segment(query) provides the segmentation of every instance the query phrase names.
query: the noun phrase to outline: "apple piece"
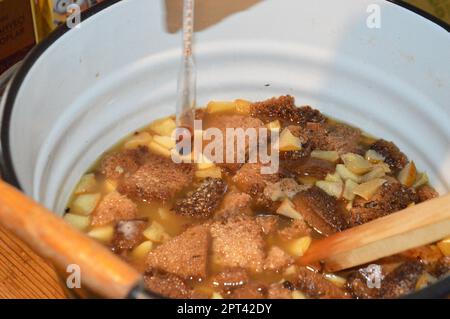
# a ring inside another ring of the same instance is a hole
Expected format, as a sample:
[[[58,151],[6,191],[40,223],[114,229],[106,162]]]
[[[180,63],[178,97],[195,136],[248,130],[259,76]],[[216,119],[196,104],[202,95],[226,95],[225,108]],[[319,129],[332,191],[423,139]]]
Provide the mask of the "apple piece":
[[[444,256],[450,256],[450,237],[449,237],[437,243],[437,245],[440,250]]]
[[[286,128],[281,133],[279,139],[279,150],[282,151],[297,151],[302,149],[302,140],[299,138],[293,135],[290,130]]]
[[[385,171],[382,166],[378,166],[376,167],[375,167],[369,172],[361,176],[361,182],[363,183],[371,180],[376,178],[380,178],[384,176],[385,176]]]
[[[114,234],[114,227],[111,225],[107,225],[105,226],[95,227],[90,230],[87,234],[88,236],[104,243],[106,243],[110,242]]]
[[[100,200],[101,196],[98,192],[94,194],[82,194],[77,196],[73,202],[71,208],[73,213],[77,214],[88,215],[92,213],[96,207]]]
[[[141,260],[146,258],[148,254],[153,248],[153,242],[148,240],[149,241],[145,241],[140,244],[133,249],[130,254],[133,259],[137,260]]]
[[[359,196],[367,200],[371,200],[370,199],[376,192],[386,181],[385,179],[381,179],[377,178],[379,179],[374,179],[370,181],[361,184],[356,187],[353,191],[354,194]]]
[[[292,290],[291,296],[292,294],[292,299],[307,299],[306,295],[302,293],[302,292],[298,290],[294,290],[293,292]]]
[[[355,198],[354,190],[359,184],[353,181],[354,180],[347,179],[349,180],[346,180],[343,193],[343,196],[346,200],[351,201]]]
[[[281,124],[279,120],[276,120],[271,122],[267,124],[266,123],[266,128],[270,131],[279,131],[281,128]]]
[[[346,210],[349,211],[353,208],[353,200],[352,200],[348,201],[348,202],[345,207]]]
[[[211,299],[224,299],[221,294],[217,292],[213,292],[211,296]]]
[[[152,136],[147,132],[139,132],[139,133],[130,137],[128,141],[124,144],[124,148],[127,149],[134,149],[140,146],[146,146],[152,140]]]
[[[315,184],[318,180],[319,179],[313,176],[304,175],[306,176],[301,176],[297,177],[297,181],[302,184],[305,185],[314,186]]]
[[[385,161],[385,157],[374,150],[370,149],[366,151],[365,155],[365,159],[371,163],[374,164],[380,163]]]
[[[149,129],[150,129],[155,133],[162,136],[167,136],[171,137],[173,132],[176,128],[176,124],[174,120],[170,117],[165,118],[154,121],[151,125],[150,123]]]
[[[419,278],[416,283],[415,290],[420,290],[438,281],[438,279],[427,272],[424,272]]]
[[[164,157],[171,157],[171,150],[168,149],[162,146],[154,141],[151,141],[148,145],[149,150],[153,152],[155,154],[160,155]]]
[[[339,159],[339,153],[336,151],[329,151],[317,150],[313,150],[311,153],[311,157],[329,161],[334,163],[335,162]]]
[[[373,169],[378,168],[378,167],[383,169],[383,170],[387,175],[387,173],[391,173],[391,170],[388,164],[383,162],[381,162],[379,163],[373,164]]]
[[[293,219],[303,219],[302,215],[296,210],[294,204],[287,198],[285,198],[282,202],[281,204],[276,211],[276,213]]]
[[[360,155],[359,154],[351,153],[347,153],[340,156],[345,166],[352,172],[359,175],[364,174],[368,172],[372,169],[372,166],[370,162]]]
[[[221,178],[222,176],[222,172],[220,168],[214,165],[214,166],[207,169],[199,170],[196,171],[195,174],[196,177],[202,179],[209,177],[216,178]]]
[[[361,177],[360,176],[355,174],[348,169],[344,164],[337,164],[336,167],[336,171],[343,180],[347,180],[349,179],[357,183],[358,183],[361,181]]]
[[[341,182],[318,181],[317,181],[315,185],[324,191],[329,195],[338,198],[342,197],[343,187],[343,183]]]
[[[414,183],[416,179],[416,174],[417,172],[416,167],[413,161],[411,161],[400,171],[397,177],[398,181],[407,187],[411,187]]]
[[[215,167],[215,164],[208,158],[200,153],[197,157],[196,159],[197,167],[198,170],[203,170]]]
[[[237,99],[233,102],[235,102],[236,112],[243,115],[249,115],[251,110],[251,105],[253,104],[249,101],[242,99]]]
[[[68,213],[63,216],[64,220],[72,226],[81,231],[84,231],[89,227],[90,223],[90,217],[86,216],[79,215]]]
[[[325,279],[326,279],[334,284],[339,287],[343,289],[346,284],[347,280],[344,278],[340,276],[331,273],[327,273],[323,275]]]
[[[145,229],[143,233],[144,237],[145,237],[150,240],[157,243],[161,243],[166,241],[171,238],[170,237],[166,232],[163,226],[154,220],[151,225],[146,229]]]
[[[419,172],[416,176],[416,179],[412,187],[417,188],[426,184],[429,182],[429,179],[426,173],[424,172],[420,173]]]
[[[154,135],[153,137],[153,141],[157,143],[163,147],[169,150],[174,148],[176,144],[175,140],[171,137],[167,136]]]
[[[117,189],[118,183],[116,180],[110,179],[105,179],[103,183],[102,188],[106,193],[109,193],[115,191]]]
[[[303,256],[310,246],[312,239],[310,236],[306,236],[290,241],[289,243],[286,247],[286,251],[291,255],[295,257],[299,257]]]
[[[342,183],[343,181],[340,175],[336,172],[332,174],[328,173],[325,178],[325,181],[332,182],[338,182]]]
[[[74,194],[78,195],[80,194],[92,192],[96,190],[97,183],[96,182],[95,174],[91,173],[87,174],[85,174],[80,180],[75,190]]]
[[[233,101],[210,101],[207,106],[206,111],[211,114],[215,113],[232,112],[236,111],[236,103]]]

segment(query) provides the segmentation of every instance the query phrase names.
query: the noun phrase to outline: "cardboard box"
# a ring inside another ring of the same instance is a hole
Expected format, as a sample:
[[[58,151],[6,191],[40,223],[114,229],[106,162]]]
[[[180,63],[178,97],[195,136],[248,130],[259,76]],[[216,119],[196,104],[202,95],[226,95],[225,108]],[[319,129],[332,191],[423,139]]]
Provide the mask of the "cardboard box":
[[[0,74],[17,62],[21,60],[36,43],[32,10],[30,0],[0,0]]]
[[[0,0],[0,74],[25,57],[25,56],[34,45],[43,39],[53,30],[59,25],[64,22],[69,14],[66,10],[71,3],[77,3],[82,11],[98,3],[107,0]]]

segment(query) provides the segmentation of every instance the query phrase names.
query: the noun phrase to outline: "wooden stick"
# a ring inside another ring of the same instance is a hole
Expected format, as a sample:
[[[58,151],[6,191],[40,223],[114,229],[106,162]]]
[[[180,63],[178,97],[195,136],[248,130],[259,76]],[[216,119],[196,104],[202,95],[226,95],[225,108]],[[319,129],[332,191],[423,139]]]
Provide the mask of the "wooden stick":
[[[298,260],[299,264],[305,265],[320,261],[325,262],[325,271],[337,271],[360,265],[413,248],[428,244],[450,236],[450,194],[420,204],[411,206],[403,210],[333,235],[312,244],[308,251]]]
[[[81,283],[99,295],[109,298],[125,298],[136,285],[140,282],[141,276],[137,271],[115,256],[103,246],[68,225],[64,220],[32,200],[11,186],[0,180],[0,224],[25,242],[40,255],[49,260],[64,271],[69,264],[75,264],[79,266],[81,271]]]

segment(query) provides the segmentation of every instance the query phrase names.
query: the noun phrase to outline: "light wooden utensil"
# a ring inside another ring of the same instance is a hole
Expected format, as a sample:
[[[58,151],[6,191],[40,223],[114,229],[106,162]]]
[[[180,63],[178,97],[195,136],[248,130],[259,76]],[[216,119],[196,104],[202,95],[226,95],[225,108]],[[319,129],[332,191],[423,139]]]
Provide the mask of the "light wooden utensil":
[[[92,291],[104,297],[111,298],[127,298],[133,290],[137,294],[133,295],[137,298],[139,293],[145,294],[141,288],[141,276],[137,271],[121,260],[100,244],[68,225],[64,220],[48,210],[5,182],[0,179],[0,224],[6,229],[28,244],[31,248],[43,257],[50,261],[64,272],[68,265],[74,264],[79,266],[81,273],[81,281],[82,287],[87,287]]]
[[[337,271],[360,265],[413,248],[428,244],[450,236],[450,194],[406,208],[403,210],[333,235],[313,243],[304,256],[298,260],[299,264],[306,265],[323,260],[326,271]]]

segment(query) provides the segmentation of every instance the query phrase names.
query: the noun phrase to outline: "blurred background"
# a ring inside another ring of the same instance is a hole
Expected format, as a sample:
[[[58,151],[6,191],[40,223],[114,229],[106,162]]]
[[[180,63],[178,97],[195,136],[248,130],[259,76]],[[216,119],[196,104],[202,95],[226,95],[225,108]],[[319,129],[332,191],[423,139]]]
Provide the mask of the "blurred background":
[[[0,75],[24,57],[34,45],[43,40],[49,33],[66,20],[69,15],[68,8],[71,3],[78,4],[82,11],[103,2],[112,0],[0,0]],[[196,13],[203,18],[196,22],[196,29],[201,30],[221,20],[225,17],[236,12],[245,10],[263,0],[240,0],[236,1],[212,0],[196,0]],[[450,23],[450,0],[405,0],[404,2],[419,8],[427,12],[437,18]],[[182,0],[159,0],[165,1],[166,13],[166,27],[168,32],[177,32],[181,26],[181,16]]]

